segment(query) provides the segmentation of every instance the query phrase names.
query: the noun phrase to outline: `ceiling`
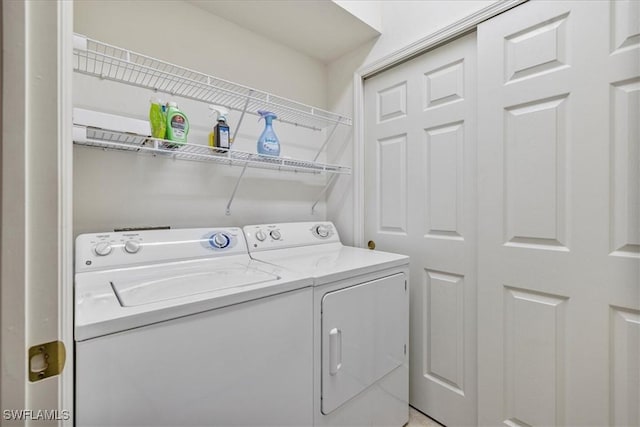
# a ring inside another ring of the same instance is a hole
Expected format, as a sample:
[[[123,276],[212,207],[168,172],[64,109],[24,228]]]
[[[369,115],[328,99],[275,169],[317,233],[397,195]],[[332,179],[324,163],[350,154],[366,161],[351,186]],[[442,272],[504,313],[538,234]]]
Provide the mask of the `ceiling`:
[[[289,47],[325,63],[331,62],[365,42],[379,36],[379,32],[330,0],[307,0],[303,1],[283,0],[190,0],[191,3],[211,13],[274,41]]]

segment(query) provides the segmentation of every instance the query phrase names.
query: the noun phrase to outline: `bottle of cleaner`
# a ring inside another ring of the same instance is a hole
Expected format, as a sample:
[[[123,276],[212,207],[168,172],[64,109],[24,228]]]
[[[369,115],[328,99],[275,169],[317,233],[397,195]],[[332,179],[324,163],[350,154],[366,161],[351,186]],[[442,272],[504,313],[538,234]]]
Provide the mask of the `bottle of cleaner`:
[[[216,148],[222,148],[228,150],[231,145],[230,128],[227,123],[228,110],[223,107],[215,105],[210,105],[209,107],[213,114],[217,114],[217,122],[209,136],[209,146]]]
[[[275,114],[271,112],[263,110],[257,110],[261,117],[265,119],[265,128],[259,138],[257,144],[257,152],[264,155],[279,156],[280,154],[280,145],[279,140],[274,131],[272,125],[272,121],[278,117]]]
[[[171,148],[175,148],[180,146],[187,142],[187,136],[189,129],[189,123],[186,116],[178,107],[176,102],[169,102],[166,114],[167,118],[167,134],[166,139],[175,142],[175,144],[171,145]]]
[[[166,135],[166,129],[167,123],[166,118],[161,100],[153,96],[150,100],[151,104],[149,114],[149,118],[151,129],[151,133],[154,138],[165,139]]]

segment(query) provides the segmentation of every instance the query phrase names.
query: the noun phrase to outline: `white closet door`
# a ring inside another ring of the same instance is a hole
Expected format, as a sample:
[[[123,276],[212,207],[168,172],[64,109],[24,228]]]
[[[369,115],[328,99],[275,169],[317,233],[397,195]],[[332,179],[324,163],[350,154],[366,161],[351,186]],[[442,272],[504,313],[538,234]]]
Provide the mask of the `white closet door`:
[[[451,426],[476,425],[476,359],[475,186],[476,35],[470,34],[373,77],[365,81],[365,238],[375,241],[377,249],[411,255],[410,278],[411,297],[410,376],[410,404],[443,423]]]
[[[478,288],[479,424],[490,426],[578,426],[591,425],[640,426],[640,152],[639,148],[640,96],[640,3],[636,1],[555,2],[528,2],[478,26],[478,173],[479,207]]]

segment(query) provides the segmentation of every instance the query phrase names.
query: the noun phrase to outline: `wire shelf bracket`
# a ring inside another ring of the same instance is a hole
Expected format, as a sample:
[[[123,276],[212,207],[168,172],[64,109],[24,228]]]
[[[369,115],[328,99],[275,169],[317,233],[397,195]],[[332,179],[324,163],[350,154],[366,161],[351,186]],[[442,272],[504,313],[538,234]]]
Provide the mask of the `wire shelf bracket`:
[[[246,170],[248,165],[246,162],[237,180],[232,193],[228,202],[226,206],[226,210],[225,213],[227,216],[231,215],[231,206],[232,204],[238,189]]]
[[[233,135],[230,142],[231,143],[235,140],[236,136],[245,116],[250,99],[248,97],[242,110],[241,115],[235,128],[234,131]],[[248,92],[251,96],[252,91]]]
[[[311,210],[311,211],[312,216],[315,212],[315,208],[334,180],[336,176],[337,175],[332,175],[327,181],[321,192],[320,192],[312,205]]]
[[[331,139],[337,128],[338,127],[338,123],[336,123],[332,128],[332,129],[322,145],[316,154],[313,160],[316,161]]]

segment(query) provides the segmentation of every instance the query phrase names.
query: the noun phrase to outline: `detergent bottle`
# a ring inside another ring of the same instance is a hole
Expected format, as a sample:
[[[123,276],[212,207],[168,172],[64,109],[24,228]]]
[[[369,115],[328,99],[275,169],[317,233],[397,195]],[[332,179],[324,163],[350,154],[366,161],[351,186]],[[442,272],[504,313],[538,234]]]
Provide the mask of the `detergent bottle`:
[[[169,102],[167,112],[167,135],[166,139],[175,142],[170,146],[173,148],[178,147],[187,142],[187,136],[189,129],[189,123],[185,114],[180,110],[175,102]]]
[[[209,108],[215,114],[217,114],[217,122],[209,136],[209,146],[216,148],[230,149],[231,143],[230,128],[227,122],[227,115],[229,114],[228,110],[221,106],[214,105],[210,105]]]
[[[257,110],[261,117],[265,119],[265,127],[257,142],[257,152],[264,155],[279,156],[280,154],[280,145],[279,140],[273,129],[272,122],[278,116],[271,112],[263,110]]]
[[[151,133],[154,138],[164,139],[166,136],[166,118],[165,113],[163,110],[163,105],[162,101],[157,98],[153,97],[150,99],[151,105],[149,113],[149,119],[151,127]]]

